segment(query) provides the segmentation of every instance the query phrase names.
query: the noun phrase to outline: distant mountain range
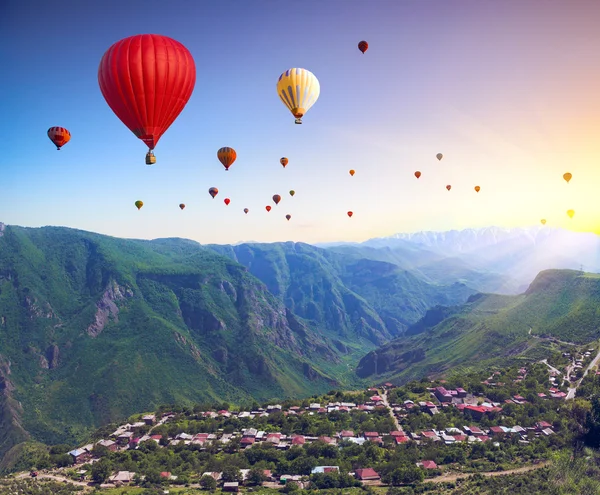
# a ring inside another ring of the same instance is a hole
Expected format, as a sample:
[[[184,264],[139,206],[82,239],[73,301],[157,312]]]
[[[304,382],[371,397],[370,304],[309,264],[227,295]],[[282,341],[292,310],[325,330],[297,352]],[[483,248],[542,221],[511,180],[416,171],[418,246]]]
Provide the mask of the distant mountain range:
[[[581,269],[588,272],[600,272],[600,237],[592,233],[581,233],[562,229],[540,226],[524,228],[510,228],[490,227],[478,229],[453,230],[444,232],[421,232],[371,239],[362,243],[330,243],[318,246],[339,251],[360,253],[364,256],[379,259],[394,259],[408,267],[440,281],[462,281],[481,291],[514,294],[522,292],[539,272],[546,269]],[[446,272],[446,278],[440,278],[439,270]]]

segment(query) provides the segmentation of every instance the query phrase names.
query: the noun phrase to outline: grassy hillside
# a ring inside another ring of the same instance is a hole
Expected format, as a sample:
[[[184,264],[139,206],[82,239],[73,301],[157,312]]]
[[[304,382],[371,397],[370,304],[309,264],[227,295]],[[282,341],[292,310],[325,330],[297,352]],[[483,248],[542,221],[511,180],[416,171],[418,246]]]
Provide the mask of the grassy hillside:
[[[439,304],[455,304],[463,302],[476,291],[462,284],[438,284],[430,283],[393,263],[363,258],[356,252],[350,255],[305,244],[288,242],[269,244],[245,244],[234,246],[209,246],[215,251],[228,256],[249,268],[251,273],[264,282],[272,293],[296,314],[311,322],[316,328],[337,338],[356,338],[368,341],[371,345],[380,344],[402,333],[406,328],[424,315],[427,309]]]
[[[0,373],[2,404],[0,454],[30,435],[47,443],[69,442],[81,436],[86,429],[163,403],[299,396],[329,389],[348,374],[345,358],[335,345],[285,308],[244,266],[191,242],[125,240],[64,228],[28,229],[8,226],[0,239]]]
[[[421,321],[409,329],[406,336],[398,338],[379,349],[371,352],[362,359],[357,369],[358,376],[372,378],[378,375],[403,381],[429,373],[438,373],[460,365],[469,366],[502,362],[518,357],[534,357],[544,354],[539,347],[550,346],[549,341],[535,337],[553,337],[566,342],[584,343],[600,337],[600,276],[571,270],[547,270],[539,274],[525,293],[517,296],[505,296],[490,294],[479,294],[470,298],[467,304],[450,308],[436,308],[428,313]]]

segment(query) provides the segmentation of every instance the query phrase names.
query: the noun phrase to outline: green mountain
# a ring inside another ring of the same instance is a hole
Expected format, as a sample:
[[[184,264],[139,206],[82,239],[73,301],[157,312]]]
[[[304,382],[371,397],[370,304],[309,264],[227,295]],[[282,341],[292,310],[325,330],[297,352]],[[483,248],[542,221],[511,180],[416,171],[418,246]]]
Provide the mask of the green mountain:
[[[541,348],[549,345],[548,337],[572,343],[586,343],[600,337],[600,275],[570,270],[547,270],[538,274],[525,293],[515,296],[488,294],[473,295],[466,304],[452,307],[438,307],[431,310],[402,336],[367,354],[359,363],[356,373],[362,378],[379,376],[403,382],[423,375],[441,373],[458,366],[472,366],[506,362],[517,357],[524,358],[538,358],[542,355]]]
[[[433,305],[463,303],[474,291],[461,284],[446,286],[431,284],[391,263],[350,257],[304,244],[205,246],[179,238],[148,241],[120,239],[72,229],[52,227],[34,229],[0,225],[0,456],[20,442],[36,439],[50,444],[77,441],[91,428],[142,410],[150,410],[161,404],[300,397],[361,383],[352,369],[363,354],[403,332]]]
[[[440,304],[449,305],[465,302],[475,290],[461,283],[437,284],[429,282],[392,262],[364,258],[355,253],[351,255],[302,243],[287,242],[268,244],[244,244],[233,246],[208,245],[216,252],[223,254],[248,267],[250,272],[266,284],[272,294],[276,296],[293,312],[311,323],[320,330],[335,338],[349,338],[355,336],[379,345],[400,334],[426,313],[427,309]]]

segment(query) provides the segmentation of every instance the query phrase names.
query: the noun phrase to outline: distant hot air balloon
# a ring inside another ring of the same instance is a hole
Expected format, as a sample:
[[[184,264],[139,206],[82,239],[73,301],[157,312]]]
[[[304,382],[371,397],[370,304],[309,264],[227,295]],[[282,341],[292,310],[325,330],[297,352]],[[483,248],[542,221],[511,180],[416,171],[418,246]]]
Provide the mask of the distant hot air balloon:
[[[355,170],[351,169],[350,171],[349,169],[349,174],[352,176],[354,176],[355,172]]]
[[[543,225],[547,224],[546,223],[546,219],[541,219],[542,226]]]
[[[58,150],[67,143],[68,143],[71,138],[71,133],[65,128],[56,126],[48,128],[47,134],[49,138],[54,144]]]
[[[142,34],[129,37],[116,42],[103,54],[98,71],[98,80],[101,92],[109,106],[120,120],[140,139],[148,146],[149,150],[146,157],[146,163],[150,164],[156,162],[152,150],[186,105],[194,89],[196,78],[196,69],[193,57],[186,47],[179,42],[166,36],[151,34]]]
[[[568,172],[564,174],[563,173],[563,178],[568,184],[572,177],[572,174]]]
[[[182,210],[184,209],[186,205],[182,203],[183,204],[179,204],[180,209]]]
[[[225,198],[224,201],[225,205],[229,205],[230,204],[230,200],[229,198]]]
[[[368,46],[369,46],[367,42],[363,40],[358,43],[358,48],[363,54],[368,50]]]
[[[272,208],[270,205],[268,205],[265,207],[267,212],[270,212]]]
[[[272,198],[276,205],[281,201],[281,196],[277,194],[275,194]]]
[[[415,171],[414,174],[417,179],[419,179],[421,175],[422,175],[420,171]]]
[[[248,208],[244,208],[244,210],[243,210],[246,215],[249,211],[249,209]]]
[[[283,156],[280,160],[281,165],[285,168],[289,161],[288,158],[284,157]]]
[[[144,204],[143,201],[139,200],[138,201],[134,201],[136,202],[134,203],[138,210],[140,210]]]
[[[229,147],[223,147],[218,150],[217,155],[218,158],[225,168],[226,171],[228,171],[230,166],[235,162],[237,156],[236,152],[233,148]]]
[[[449,192],[451,189],[451,185],[447,185],[446,188]]]
[[[436,156],[436,157],[440,162],[443,157],[443,154],[442,153],[438,153]]]
[[[352,217],[353,216],[353,212],[352,211],[348,211],[347,213],[348,217]]]
[[[289,193],[291,197],[292,195],[292,198],[295,194],[295,190],[290,190]]]
[[[569,210],[567,210],[567,215],[572,219],[575,213],[575,211],[571,209]]]
[[[477,193],[478,192],[480,191],[480,186],[475,186],[474,189]]]
[[[210,187],[208,193],[212,196],[213,200],[218,193],[218,188],[214,187]]]
[[[294,116],[296,124],[302,124],[302,118],[314,104],[318,99],[320,92],[320,85],[318,80],[312,72],[302,68],[291,68],[281,74],[278,80],[277,87],[277,92],[281,100]]]
[[[291,219],[291,215],[289,214],[288,215],[287,213],[286,218],[288,221]]]

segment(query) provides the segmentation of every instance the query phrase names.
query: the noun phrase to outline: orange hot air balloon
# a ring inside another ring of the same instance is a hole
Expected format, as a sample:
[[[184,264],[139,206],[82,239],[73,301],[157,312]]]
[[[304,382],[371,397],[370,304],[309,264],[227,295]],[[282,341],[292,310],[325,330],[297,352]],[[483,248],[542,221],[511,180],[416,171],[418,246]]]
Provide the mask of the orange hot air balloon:
[[[351,169],[350,171],[349,169],[349,174],[352,176],[354,176],[355,172],[355,170]]]
[[[572,177],[572,174],[568,172],[563,175],[563,178],[568,184]]]
[[[287,213],[286,218],[288,221],[291,219],[291,215],[289,214],[288,215]]]
[[[230,200],[229,198],[225,198],[224,201],[225,205],[229,205],[230,204]]]
[[[281,201],[281,196],[277,194],[275,194],[272,198],[276,205]]]
[[[140,210],[143,206],[144,205],[143,201],[139,200],[134,203],[138,210]]]
[[[353,212],[352,211],[348,211],[347,213],[348,217],[352,217],[353,216]]]
[[[49,138],[54,144],[58,150],[67,143],[68,143],[71,138],[71,133],[65,128],[56,126],[48,129],[47,134]]]
[[[446,188],[449,192],[451,189],[451,185],[447,185]]]
[[[546,223],[546,219],[541,219],[542,226],[543,225],[547,224]]]
[[[228,171],[230,166],[234,163],[237,157],[236,151],[232,148],[228,147],[223,147],[218,150],[217,155],[218,158],[225,168],[226,171]]]
[[[363,40],[358,43],[358,48],[363,54],[368,50],[368,46],[369,46],[367,42]]]
[[[244,208],[244,210],[243,210],[246,215],[249,211],[249,209],[248,208]]]
[[[218,193],[218,188],[214,187],[210,187],[208,193],[212,196],[213,200]]]
[[[474,189],[477,193],[478,192],[480,191],[480,186],[475,186]]]
[[[265,207],[267,212],[270,212],[272,208],[270,205],[268,205]]]
[[[575,211],[571,209],[569,210],[567,210],[567,215],[572,219],[575,213]]]
[[[414,174],[417,179],[419,179],[421,175],[422,175],[420,171],[415,171]]]
[[[289,161],[288,158],[284,157],[283,156],[280,160],[281,165],[285,168]]]
[[[186,205],[182,203],[183,204],[179,204],[180,209],[182,210],[184,209]]]
[[[166,36],[154,34],[140,34],[117,41],[103,54],[98,71],[98,80],[101,92],[109,106],[120,120],[141,140],[148,146],[147,162],[154,163],[155,158],[152,152],[159,140],[183,110],[192,94],[196,80],[196,69],[193,57],[187,48],[179,42]]]

